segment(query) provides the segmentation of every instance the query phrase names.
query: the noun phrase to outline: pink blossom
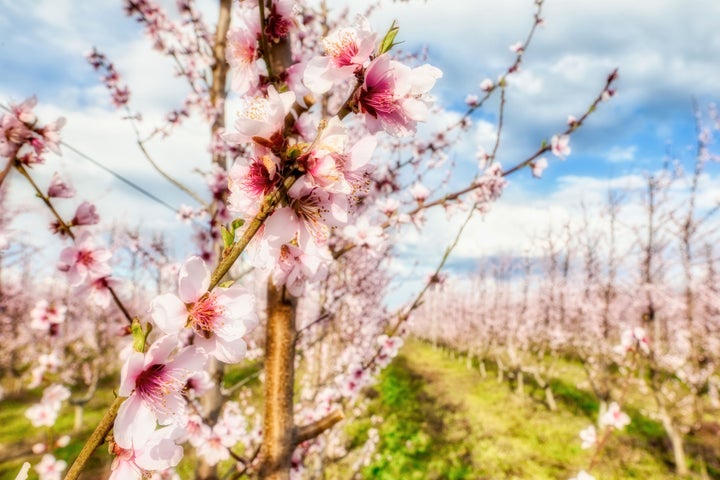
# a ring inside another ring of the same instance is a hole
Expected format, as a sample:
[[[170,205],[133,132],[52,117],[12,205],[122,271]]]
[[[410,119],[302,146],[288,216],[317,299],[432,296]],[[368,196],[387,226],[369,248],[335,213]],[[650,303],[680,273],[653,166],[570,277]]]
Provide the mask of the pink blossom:
[[[244,106],[235,123],[235,133],[224,133],[223,139],[232,144],[240,144],[252,141],[256,138],[271,142],[280,135],[284,127],[285,119],[295,101],[295,94],[291,92],[278,93],[274,87],[270,85],[266,96],[259,96],[245,102]]]
[[[55,423],[60,410],[55,406],[57,405],[41,402],[30,407],[25,411],[25,416],[29,419],[33,426],[38,427],[45,426],[52,427]]]
[[[386,53],[373,60],[367,68],[363,83],[356,92],[355,101],[360,112],[364,114],[366,124],[371,134],[383,130],[395,136],[407,136],[415,132],[417,122],[426,120],[428,113],[428,105],[422,98],[434,85],[437,79],[442,78],[442,71],[427,64],[413,69],[390,59]]]
[[[251,24],[246,23],[241,27],[234,28],[229,31],[227,37],[228,46],[227,51],[227,61],[231,68],[231,87],[234,92],[241,95],[256,88],[258,84],[260,75],[268,75],[264,62],[258,61],[258,52],[257,39],[260,31],[259,16],[256,15],[257,20]]]
[[[376,202],[378,209],[384,214],[389,217],[395,214],[398,210],[400,205],[397,199],[391,198],[379,198]]]
[[[569,146],[569,140],[570,140],[568,135],[554,135],[551,139],[551,149],[553,154],[561,159],[563,159],[570,154],[571,150]]]
[[[326,56],[315,57],[309,61],[304,72],[303,80],[305,84],[313,93],[320,94],[329,91],[333,85],[353,77],[362,67],[368,63],[375,46],[377,35],[371,31],[366,18],[359,17],[357,27],[343,27],[330,32],[322,41]]]
[[[611,427],[619,430],[622,429],[630,423],[630,417],[620,409],[620,406],[616,402],[612,402],[609,406],[608,409],[599,420],[599,425],[602,427]]]
[[[334,194],[314,186],[308,178],[304,175],[289,189],[290,206],[277,209],[266,222],[265,237],[275,247],[296,240],[301,248],[305,248],[306,244],[311,240],[320,245],[325,245],[329,237],[331,228],[342,226],[347,222],[348,208],[347,196],[339,194]]]
[[[183,449],[176,442],[179,437],[181,430],[174,426],[169,426],[155,429],[156,420],[151,409],[140,407],[134,413],[133,421],[125,432],[118,432],[117,420],[112,451],[115,456],[111,466],[112,472],[109,478],[113,480],[143,480],[150,471],[161,470],[176,466],[183,457]]]
[[[99,223],[100,219],[99,215],[97,214],[95,205],[92,204],[86,201],[84,201],[79,205],[73,218],[71,224],[75,226],[93,225]]]
[[[203,371],[195,373],[188,378],[186,385],[187,392],[190,398],[199,398],[206,392],[213,388],[215,384],[207,371]]]
[[[643,353],[647,354],[651,351],[649,346],[650,342],[646,332],[642,327],[636,327],[632,328],[629,328],[622,331],[620,344],[613,349],[618,353],[623,355],[630,351],[634,351],[638,346]]]
[[[248,163],[242,158],[238,158],[229,173],[229,185],[230,195],[228,199],[228,210],[243,215],[254,215],[259,207],[261,200],[277,186],[282,178],[279,172],[279,166],[280,160],[266,149],[258,147],[254,156],[250,158]]]
[[[30,316],[31,320],[30,324],[30,328],[37,330],[50,331],[58,325],[64,322],[67,309],[63,304],[59,306],[52,304],[45,300],[39,300],[31,311]]]
[[[361,138],[348,150],[349,140],[347,130],[338,117],[332,117],[318,138],[313,149],[302,156],[299,161],[314,184],[321,187],[331,193],[351,194],[356,193],[367,187],[367,174],[374,168],[369,163],[378,141],[371,134]]]
[[[151,313],[153,320],[160,330],[168,334],[176,335],[186,326],[192,328],[195,333],[194,344],[219,360],[226,363],[236,363],[245,357],[246,345],[243,336],[258,323],[254,308],[254,296],[243,287],[239,285],[208,291],[211,273],[202,259],[198,257],[190,257],[180,270],[179,279],[178,296],[171,294],[160,295],[153,300],[151,307]]]
[[[115,289],[121,285],[120,280],[107,276],[94,279],[79,286],[78,290],[75,292],[79,295],[87,295],[87,299],[93,304],[102,309],[107,308],[112,300],[112,295],[109,289],[111,288]]]
[[[60,146],[61,141],[59,132],[64,126],[66,122],[65,118],[61,117],[53,122],[46,125],[38,130],[38,131],[43,138],[45,147],[57,155],[61,155]]]
[[[371,224],[366,216],[362,216],[354,221],[353,224],[347,225],[343,230],[343,234],[347,239],[360,246],[367,247],[371,249],[377,248],[384,241],[383,229],[376,225]]]
[[[237,439],[222,422],[219,422],[211,428],[207,428],[204,432],[204,438],[197,446],[197,454],[203,458],[209,465],[215,465],[221,461],[226,460],[230,458],[229,448],[233,446],[237,443]]]
[[[537,178],[541,178],[544,171],[547,168],[548,164],[547,160],[543,157],[539,158],[539,159],[532,163],[532,175]]]
[[[115,423],[115,439],[122,446],[133,445],[133,425],[137,416],[147,416],[149,410],[161,425],[165,425],[174,421],[181,422],[185,414],[185,401],[181,395],[189,376],[203,368],[207,358],[203,352],[194,346],[186,347],[179,350],[173,355],[178,343],[176,337],[168,335],[157,339],[145,354],[135,351],[129,355],[121,370],[121,383],[117,394],[128,397],[120,407]]]
[[[590,426],[582,430],[579,435],[582,442],[581,447],[583,449],[587,449],[591,448],[596,444],[597,440],[597,433],[595,427],[591,424]]]
[[[524,47],[522,42],[516,42],[509,47],[510,50],[515,53],[521,53],[524,51]]]
[[[0,116],[0,156],[13,159],[20,146],[24,144],[32,137],[33,133],[25,124],[12,115],[7,114]]]
[[[482,146],[478,146],[476,153],[476,157],[478,160],[478,169],[483,170],[486,168],[491,157]]]
[[[415,182],[410,188],[410,193],[415,200],[417,202],[421,204],[427,199],[430,194],[429,189],[419,182]]]
[[[303,249],[289,244],[283,244],[279,249],[279,254],[272,275],[273,283],[278,286],[284,285],[292,295],[299,296],[303,294],[306,283],[315,281],[325,276],[326,272],[326,267],[332,258],[326,247],[319,247],[309,241]]]
[[[31,449],[34,454],[39,455],[46,452],[48,448],[48,446],[43,442],[39,442],[32,445]]]
[[[404,342],[401,337],[395,336],[393,337],[383,334],[378,337],[377,342],[380,347],[380,349],[376,358],[376,363],[381,367],[387,366],[397,355]]]
[[[70,444],[71,438],[69,435],[61,435],[55,442],[55,446],[58,448],[63,448]]]
[[[194,217],[195,212],[193,208],[187,205],[180,205],[177,213],[176,218],[184,223],[189,223]]]
[[[482,80],[479,85],[481,90],[487,92],[491,91],[494,87],[494,83],[491,79],[487,78],[483,80]]]
[[[468,107],[473,108],[478,106],[479,104],[479,99],[477,95],[473,94],[468,94],[465,99],[465,102]]]
[[[71,198],[76,194],[75,189],[70,185],[64,182],[61,178],[57,172],[53,174],[48,190],[47,194],[49,198]]]
[[[37,122],[37,118],[33,110],[37,105],[37,97],[33,95],[19,104],[11,104],[10,109],[15,117],[21,122],[27,125],[31,126]]]
[[[69,399],[71,394],[69,389],[62,385],[58,384],[54,384],[44,389],[42,397],[41,402],[42,403],[49,405],[59,410],[63,401]]]
[[[605,89],[601,94],[601,100],[605,102],[609,101],[616,93],[617,92],[613,89]]]
[[[42,152],[42,145],[36,141],[35,137],[29,141],[21,145],[15,153],[15,158],[21,163],[30,166],[36,164],[40,164],[44,162],[44,160],[40,155]]]
[[[269,40],[277,43],[283,38],[287,37],[293,24],[293,18],[292,20],[294,0],[275,0],[270,4],[270,8],[265,23],[265,32]]]
[[[61,251],[58,266],[59,270],[67,273],[69,282],[72,286],[79,286],[85,281],[108,276],[112,270],[108,263],[112,255],[109,250],[99,247],[95,247],[95,242],[91,233],[87,231],[83,231],[77,237],[74,246],[67,247]]]
[[[45,454],[42,458],[39,464],[34,467],[35,471],[38,473],[40,480],[61,480],[63,472],[68,464],[63,460],[56,460],[54,456],[50,454]]]

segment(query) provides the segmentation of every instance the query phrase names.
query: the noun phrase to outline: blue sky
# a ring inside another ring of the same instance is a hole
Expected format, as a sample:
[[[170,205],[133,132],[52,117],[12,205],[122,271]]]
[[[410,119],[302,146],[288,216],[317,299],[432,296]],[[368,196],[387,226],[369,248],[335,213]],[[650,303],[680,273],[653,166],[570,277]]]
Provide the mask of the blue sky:
[[[622,0],[547,0],[544,12],[546,26],[538,30],[519,74],[510,81],[504,138],[498,159],[506,166],[524,158],[543,140],[564,128],[568,114],[579,115],[599,91],[609,71],[619,67],[618,95],[603,106],[571,140],[572,154],[565,163],[549,157],[550,165],[541,181],[532,179],[527,171],[516,174],[506,195],[487,218],[474,224],[467,239],[458,247],[458,259],[523,250],[526,236],[547,224],[547,216],[570,215],[579,201],[599,201],[610,183],[617,186],[636,183],[640,174],[658,167],[669,143],[689,161],[693,154],[685,148],[694,144],[692,98],[703,106],[719,97],[720,86],[720,3],[714,0],[633,2]],[[71,144],[174,204],[190,203],[182,194],[162,184],[137,151],[131,129],[109,105],[108,96],[82,55],[95,46],[109,55],[131,86],[135,99],[150,120],[176,106],[185,86],[171,75],[172,65],[148,49],[139,26],[123,15],[121,1],[33,0],[26,2],[0,0],[0,102],[17,101],[36,93],[41,101],[43,118],[68,117],[65,138]],[[478,92],[478,84],[484,77],[495,78],[513,61],[508,46],[524,38],[532,21],[533,0],[419,0],[396,3],[387,1],[370,21],[375,29],[383,32],[394,18],[399,21],[404,50],[428,47],[429,61],[446,72],[434,92],[448,109],[462,110],[465,95]],[[52,160],[52,169],[67,172],[107,218],[142,212],[142,224],[176,229],[173,214],[138,197],[104,173],[67,152],[62,158]],[[191,173],[197,158],[206,158],[204,127],[191,121],[170,144],[153,144],[152,151],[161,164],[192,185],[201,185]],[[475,167],[474,151],[478,144],[490,147],[494,109],[492,105],[473,119],[478,123],[489,122],[474,132],[457,152],[455,160],[469,171]],[[445,232],[431,235],[412,235],[406,253],[443,248],[450,236]],[[356,9],[360,2],[329,0],[330,9],[349,4]],[[214,16],[214,2],[200,2],[209,19]]]

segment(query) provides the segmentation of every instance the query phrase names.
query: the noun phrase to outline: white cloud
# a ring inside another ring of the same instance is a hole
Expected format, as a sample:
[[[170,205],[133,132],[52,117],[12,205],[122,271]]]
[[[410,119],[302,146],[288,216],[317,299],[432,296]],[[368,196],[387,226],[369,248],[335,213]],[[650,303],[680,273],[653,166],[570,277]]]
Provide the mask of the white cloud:
[[[623,162],[630,162],[636,159],[637,145],[630,145],[632,146],[622,147],[616,146],[611,148],[607,155],[607,160],[614,163]]]

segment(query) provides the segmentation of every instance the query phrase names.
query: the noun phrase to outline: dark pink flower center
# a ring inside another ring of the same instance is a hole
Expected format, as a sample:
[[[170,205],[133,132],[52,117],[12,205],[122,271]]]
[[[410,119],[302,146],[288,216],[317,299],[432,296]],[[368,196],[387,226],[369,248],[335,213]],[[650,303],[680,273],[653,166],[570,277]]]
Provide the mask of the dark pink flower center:
[[[394,81],[390,70],[381,73],[369,69],[366,77],[364,86],[358,92],[357,101],[362,111],[366,112],[374,117],[392,115],[398,108],[398,104],[394,94]]]
[[[343,45],[343,48],[339,49],[332,58],[333,62],[336,67],[342,67],[346,66],[353,65],[353,59],[358,53],[358,45],[354,42],[349,42]]]
[[[168,380],[164,364],[153,364],[148,367],[138,375],[135,386],[136,392],[141,398],[147,401],[162,401],[169,391],[168,387],[170,383]]]
[[[267,194],[272,190],[277,182],[276,181],[279,177],[273,173],[272,176],[268,169],[261,160],[255,160],[250,166],[243,184],[246,191],[254,196],[258,196],[262,194]]]
[[[218,305],[216,296],[211,293],[206,296],[201,297],[198,301],[193,304],[189,313],[189,318],[193,328],[197,333],[205,338],[209,338],[222,318],[223,310],[222,306]]]
[[[81,264],[87,266],[91,266],[95,261],[93,256],[93,252],[89,250],[81,250],[77,252],[76,263]]]

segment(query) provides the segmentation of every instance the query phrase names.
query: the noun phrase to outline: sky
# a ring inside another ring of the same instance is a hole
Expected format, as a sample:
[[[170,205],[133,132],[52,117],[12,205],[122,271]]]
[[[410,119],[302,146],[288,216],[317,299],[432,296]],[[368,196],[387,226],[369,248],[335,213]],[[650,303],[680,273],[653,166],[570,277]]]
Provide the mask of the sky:
[[[720,3],[715,0],[631,2],[624,0],[546,0],[543,13],[546,25],[538,30],[518,74],[510,80],[503,141],[497,160],[508,166],[527,157],[545,139],[564,129],[568,114],[579,116],[600,90],[608,74],[617,67],[620,74],[616,96],[597,110],[571,141],[572,153],[565,162],[553,158],[541,181],[532,178],[526,170],[514,175],[503,198],[485,218],[474,221],[456,251],[453,265],[472,265],[475,258],[509,253],[516,256],[528,248],[529,237],[546,227],[548,220],[577,215],[579,203],[602,203],[608,187],[639,186],[643,173],[657,169],[669,148],[689,161],[693,154],[694,137],[693,98],[702,107],[718,99],[720,79]],[[134,105],[142,105],[146,119],[160,118],[185,92],[183,82],[172,77],[172,64],[149,49],[138,25],[123,15],[121,1],[43,0],[0,0],[0,102],[5,104],[37,94],[42,118],[49,121],[62,114],[69,120],[62,134],[68,143],[174,205],[192,202],[153,173],[137,148],[132,129],[111,106],[105,90],[82,56],[94,46],[107,53],[132,88]],[[533,19],[533,0],[413,0],[402,2],[385,1],[370,20],[374,30],[384,31],[395,18],[399,21],[401,48],[409,51],[427,49],[429,62],[445,72],[434,91],[451,116],[464,110],[464,99],[468,93],[478,93],[481,79],[494,79],[514,61],[509,46],[525,37]],[[142,226],[186,233],[169,210],[148,201],[70,151],[53,160],[48,170],[69,174],[86,198],[97,203],[104,218],[136,218]],[[151,153],[162,166],[196,189],[202,184],[192,170],[207,157],[205,127],[199,122],[188,122],[170,142],[151,144]],[[461,173],[476,169],[474,153],[479,144],[490,151],[495,131],[493,105],[476,116],[472,133],[453,155]],[[427,251],[440,253],[451,237],[452,227],[409,233],[400,249],[407,259],[428,258]],[[14,228],[22,229],[45,224],[45,215],[13,185],[19,207],[28,212]],[[716,171],[712,171],[704,197],[708,205],[720,199]],[[353,11],[366,2],[329,0],[331,12],[348,4]],[[199,2],[208,18],[214,18],[215,2]],[[397,266],[399,271],[414,272],[423,265],[416,268],[412,262]],[[444,221],[440,212],[429,214],[430,224]]]

